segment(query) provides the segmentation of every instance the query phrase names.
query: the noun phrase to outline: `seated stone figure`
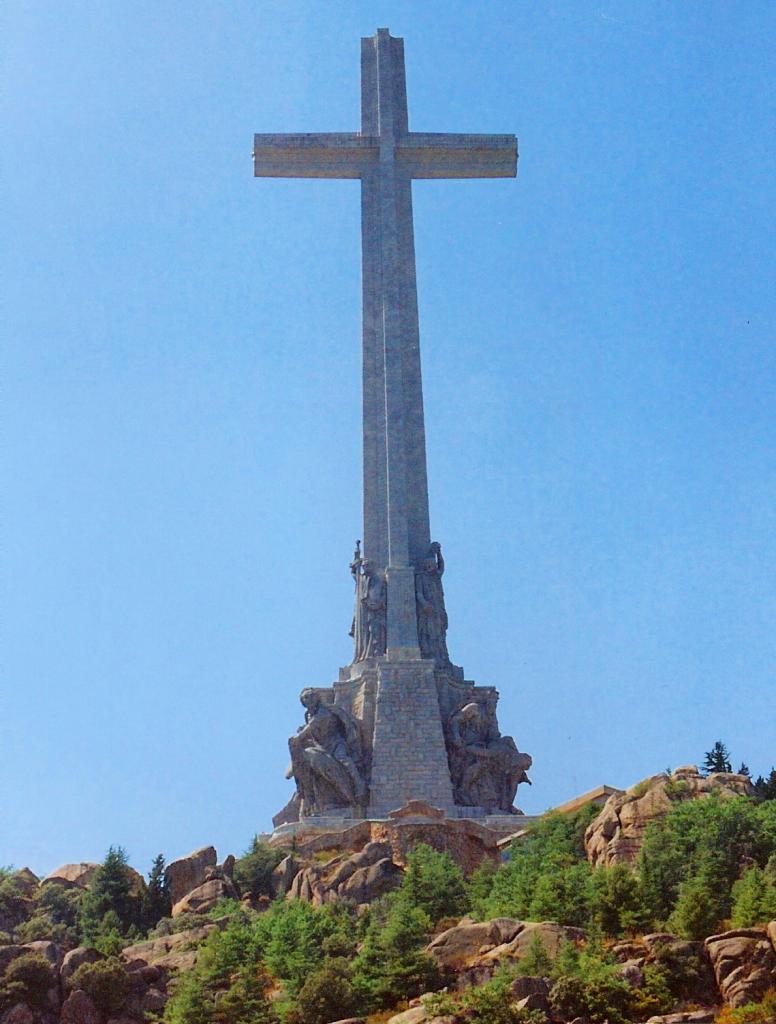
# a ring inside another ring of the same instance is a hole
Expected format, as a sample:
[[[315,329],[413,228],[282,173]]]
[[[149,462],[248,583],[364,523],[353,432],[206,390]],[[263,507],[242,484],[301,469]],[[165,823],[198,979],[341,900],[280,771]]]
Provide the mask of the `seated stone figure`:
[[[512,737],[500,735],[496,714],[497,692],[492,688],[473,694],[473,698],[450,717],[448,731],[450,763],[456,803],[463,806],[482,807],[489,813],[515,813],[514,801],[518,785],[522,782],[530,782],[526,773],[532,762],[530,755],[519,752]]]
[[[341,810],[352,807],[363,807],[367,801],[367,789],[363,769],[363,756],[360,725],[353,715],[345,709],[324,701],[321,692],[313,688],[303,689],[300,699],[305,709],[305,724],[288,740],[292,763],[286,777],[294,776],[300,799],[299,814],[302,818],[336,809]]]

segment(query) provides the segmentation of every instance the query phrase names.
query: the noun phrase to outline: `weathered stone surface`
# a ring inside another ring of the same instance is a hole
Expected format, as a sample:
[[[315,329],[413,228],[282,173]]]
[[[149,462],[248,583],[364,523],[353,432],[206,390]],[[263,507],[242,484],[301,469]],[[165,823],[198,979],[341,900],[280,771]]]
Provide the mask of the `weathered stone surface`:
[[[238,894],[235,886],[229,879],[216,877],[207,881],[188,893],[172,907],[172,917],[174,918],[184,913],[203,914],[214,908],[221,899],[238,899]]]
[[[392,1017],[388,1020],[387,1024],[421,1024],[428,1020],[426,1009],[422,1006],[417,1006],[409,1009]]]
[[[705,946],[711,961],[719,990],[724,1000],[733,1007],[738,1007],[750,1002],[759,1001],[767,990],[776,984],[776,953],[765,928],[734,930],[707,938]]]
[[[128,967],[136,961],[170,971],[186,971],[195,965],[197,957],[197,947],[203,943],[211,932],[218,929],[218,925],[214,923],[138,943],[123,950],[121,956]]]
[[[549,999],[546,995],[539,993],[533,993],[516,1001],[516,1009],[523,1011],[538,1011],[544,1013],[547,1018],[550,1018],[551,1010]]]
[[[175,860],[166,867],[165,876],[169,887],[171,901],[174,906],[186,895],[203,884],[206,880],[208,869],[217,866],[217,855],[214,847],[208,846],[193,852],[187,856]]]
[[[93,948],[89,947],[78,947],[65,954],[60,971],[60,977],[63,985],[67,985],[68,981],[79,967],[83,964],[96,962],[105,958],[104,954]]]
[[[102,1024],[102,1016],[97,1008],[88,995],[80,990],[75,990],[67,998],[62,1007],[60,1020],[62,1024]]]
[[[535,995],[548,996],[550,988],[547,978],[535,976],[522,976],[514,979],[510,986],[511,995],[516,999],[523,999],[529,996]]]
[[[403,874],[402,870],[387,857],[370,866],[359,868],[338,888],[338,894],[341,898],[351,900],[358,904],[368,904],[395,888],[400,884]]]
[[[43,879],[43,883],[56,883],[83,888],[87,888],[100,864],[89,862],[78,862],[80,863],[65,864],[53,871]]]
[[[25,952],[33,953],[44,958],[58,971],[63,959],[63,954],[61,948],[53,942],[46,940],[37,940],[24,945]]]
[[[586,830],[585,843],[588,860],[595,866],[608,866],[613,864],[634,862],[639,853],[647,826],[653,821],[665,815],[676,803],[707,797],[713,793],[722,797],[751,796],[753,792],[751,782],[746,776],[723,773],[701,776],[697,768],[687,767],[677,771],[670,776],[664,773],[645,779],[622,794],[615,794],[607,800],[601,812]]]
[[[581,941],[586,936],[583,930],[559,925],[553,922],[524,922],[508,918],[498,918],[487,922],[477,923],[465,919],[458,925],[440,934],[426,948],[441,967],[466,975],[466,980],[474,985],[480,983],[492,974],[502,959],[520,959],[528,950],[537,935],[550,956],[555,955],[564,941]]]
[[[486,952],[511,941],[525,925],[521,922],[510,918],[498,918],[485,922],[476,922],[466,919],[435,937],[426,949],[441,966],[457,970],[469,966]]]
[[[288,899],[303,899],[317,906],[340,899],[346,899],[359,904],[369,903],[398,885],[402,876],[402,869],[394,864],[390,856],[391,849],[389,844],[375,842],[367,844],[358,854],[336,856],[324,864],[310,864],[300,869],[294,878],[287,894]]]
[[[714,1009],[699,1009],[654,1016],[648,1019],[647,1024],[713,1024],[716,1014]]]
[[[289,853],[276,867],[272,872],[271,881],[271,888],[274,895],[285,895],[289,890],[294,878],[300,870],[301,865],[297,858]]]
[[[35,1024],[35,1017],[31,1009],[25,1003],[19,1003],[8,1010],[0,1019],[0,1024]]]
[[[141,1002],[141,1009],[144,1014],[153,1013],[157,1013],[163,1010],[167,1001],[167,994],[158,988],[150,987],[143,996]]]

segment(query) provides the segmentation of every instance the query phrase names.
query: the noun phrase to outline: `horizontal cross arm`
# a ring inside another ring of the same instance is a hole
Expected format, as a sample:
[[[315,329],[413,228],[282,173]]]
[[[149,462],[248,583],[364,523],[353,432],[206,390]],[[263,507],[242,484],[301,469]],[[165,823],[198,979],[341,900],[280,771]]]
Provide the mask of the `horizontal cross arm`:
[[[397,147],[397,158],[413,178],[458,178],[515,177],[517,168],[517,138],[513,135],[485,135],[438,133],[408,133]]]
[[[354,133],[299,133],[295,134],[255,134],[254,139],[254,176],[265,177],[342,178],[359,178],[364,170],[376,160],[378,150],[376,139]]]

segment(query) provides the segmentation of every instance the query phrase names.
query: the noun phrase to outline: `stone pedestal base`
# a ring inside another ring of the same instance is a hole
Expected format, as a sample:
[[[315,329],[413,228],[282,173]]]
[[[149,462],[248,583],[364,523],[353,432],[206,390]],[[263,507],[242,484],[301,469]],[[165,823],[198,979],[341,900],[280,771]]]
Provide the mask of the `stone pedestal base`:
[[[455,814],[453,794],[433,663],[423,659],[394,659],[390,654],[378,662],[375,698],[373,756],[371,768],[370,802],[367,814],[368,818],[380,818],[418,797],[451,815]]]

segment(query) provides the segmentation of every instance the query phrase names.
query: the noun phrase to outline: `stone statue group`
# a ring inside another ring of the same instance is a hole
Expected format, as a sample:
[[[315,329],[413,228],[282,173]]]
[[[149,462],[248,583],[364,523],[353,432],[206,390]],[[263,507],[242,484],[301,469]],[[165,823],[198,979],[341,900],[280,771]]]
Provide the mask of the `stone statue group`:
[[[305,723],[289,741],[291,764],[287,775],[296,781],[300,817],[336,812],[350,816],[367,811],[369,784],[369,743],[360,720],[350,710],[334,703],[334,690],[307,688],[299,697],[305,709]],[[488,814],[514,814],[514,800],[519,783],[530,782],[526,773],[532,758],[518,750],[513,739],[499,732],[496,711],[498,695],[494,687],[464,687],[465,696],[442,721],[456,805],[477,808]],[[442,581],[445,566],[440,545],[435,542],[416,571],[416,604],[419,642],[422,658],[433,658],[439,686],[445,686],[452,668],[446,646],[447,619]],[[369,559],[362,558],[358,541],[350,568],[355,584],[355,610],[350,634],[354,641],[354,664],[383,656],[386,650],[386,622],[387,588],[385,576]]]
[[[350,634],[354,640],[354,662],[360,662],[372,657],[384,655],[386,648],[386,628],[387,588],[385,576],[371,560],[362,558],[358,540],[350,567],[355,583],[355,608]],[[443,668],[450,664],[446,641],[448,623],[442,581],[445,566],[440,543],[432,542],[428,555],[416,569],[415,587],[418,639],[422,657],[434,659],[437,666]]]

